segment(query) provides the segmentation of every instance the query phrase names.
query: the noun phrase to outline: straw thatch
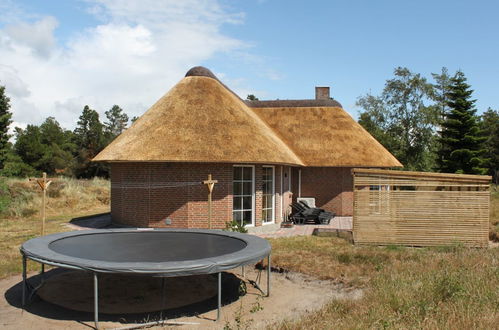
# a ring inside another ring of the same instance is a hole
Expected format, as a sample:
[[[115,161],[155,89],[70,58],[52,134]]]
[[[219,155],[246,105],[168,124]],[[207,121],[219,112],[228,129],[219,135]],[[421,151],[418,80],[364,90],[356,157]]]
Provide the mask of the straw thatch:
[[[175,86],[130,127],[94,158],[94,161],[151,161],[259,163],[303,165],[301,161],[279,137],[252,111],[236,96],[215,79],[204,75],[192,75],[186,77]]]
[[[395,167],[401,165],[392,155],[344,111],[335,100],[308,100],[244,101],[218,80],[207,68],[195,67],[188,72],[185,78],[176,85],[130,127],[92,160],[97,161],[147,161],[257,163],[310,166],[375,167]]]
[[[399,167],[403,165],[375,139],[344,110],[338,107],[280,107],[278,108],[252,108],[272,128],[307,166],[330,166],[353,167]]]

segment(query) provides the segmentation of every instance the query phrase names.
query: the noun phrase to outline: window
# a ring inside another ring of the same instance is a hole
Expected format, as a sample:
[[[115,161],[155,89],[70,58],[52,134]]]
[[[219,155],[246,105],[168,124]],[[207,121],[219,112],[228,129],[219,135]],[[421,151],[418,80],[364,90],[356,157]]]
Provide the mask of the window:
[[[274,204],[275,206],[274,196],[275,192],[274,191],[274,166],[264,166],[262,169],[262,221],[265,223],[269,223],[274,221]]]
[[[233,220],[238,222],[242,225],[253,225],[254,195],[254,166],[245,166],[239,165],[233,167]]]

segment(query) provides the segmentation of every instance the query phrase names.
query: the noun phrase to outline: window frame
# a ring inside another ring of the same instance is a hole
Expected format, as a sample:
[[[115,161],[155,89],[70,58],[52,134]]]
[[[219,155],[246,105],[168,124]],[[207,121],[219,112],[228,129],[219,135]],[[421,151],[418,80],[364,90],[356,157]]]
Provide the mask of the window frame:
[[[275,166],[271,165],[263,165],[262,168],[262,186],[263,188],[263,169],[266,168],[271,168],[272,170],[272,188],[271,195],[272,197],[271,208],[265,208],[266,210],[271,209],[272,211],[272,217],[270,221],[264,221],[263,216],[263,212],[264,208],[263,205],[264,193],[262,188],[262,226],[263,225],[271,224],[275,223],[276,208],[275,205]]]
[[[252,190],[251,213],[251,224],[244,224],[244,226],[247,227],[254,227],[255,225],[255,180],[255,165],[235,164],[234,166],[233,164],[232,179],[232,200],[233,202],[234,198],[235,197],[239,197],[246,196],[248,195],[235,195],[234,192],[234,182],[244,182],[244,178],[243,180],[234,180],[234,169],[237,168],[251,168],[252,170],[252,185],[251,183]],[[232,202],[232,219],[234,222],[234,203]],[[242,209],[239,211],[243,212],[248,209]],[[244,220],[240,220],[242,221],[243,224]]]

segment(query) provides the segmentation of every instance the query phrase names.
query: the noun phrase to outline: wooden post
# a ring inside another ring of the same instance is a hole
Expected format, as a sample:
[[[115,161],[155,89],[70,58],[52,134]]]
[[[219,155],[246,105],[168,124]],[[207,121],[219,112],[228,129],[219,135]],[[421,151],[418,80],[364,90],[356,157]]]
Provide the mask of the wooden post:
[[[203,181],[203,184],[206,184],[208,189],[208,228],[211,229],[212,229],[211,225],[212,209],[212,192],[215,184],[218,183],[218,180],[212,180],[212,176],[210,173],[208,176],[208,180]]]
[[[45,233],[45,223],[46,217],[45,213],[46,201],[46,192],[48,188],[52,181],[48,180],[47,179],[47,175],[44,171],[42,178],[40,179],[30,179],[31,182],[31,180],[35,180],[42,190],[42,208],[41,210],[42,218],[41,235],[43,236]]]

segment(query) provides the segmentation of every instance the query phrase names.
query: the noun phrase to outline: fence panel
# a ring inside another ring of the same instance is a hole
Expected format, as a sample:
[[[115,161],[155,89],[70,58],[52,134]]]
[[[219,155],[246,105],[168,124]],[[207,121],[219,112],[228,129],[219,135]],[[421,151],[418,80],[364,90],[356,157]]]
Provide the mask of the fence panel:
[[[484,176],[397,171],[366,169],[353,169],[354,183],[354,201],[353,234],[355,244],[426,246],[433,246],[459,244],[472,247],[486,247],[488,243],[490,193],[489,192],[491,176]]]

